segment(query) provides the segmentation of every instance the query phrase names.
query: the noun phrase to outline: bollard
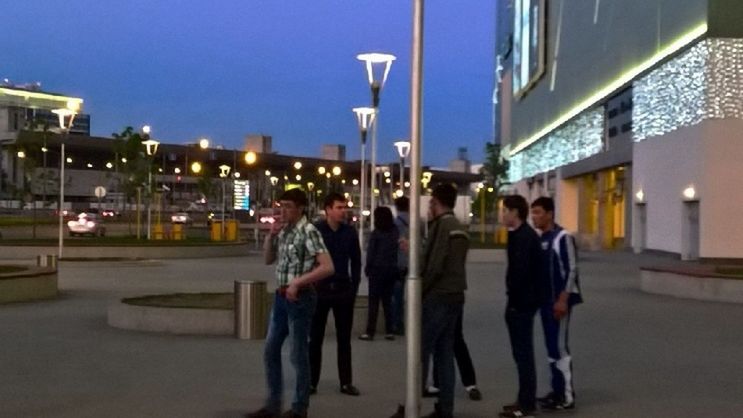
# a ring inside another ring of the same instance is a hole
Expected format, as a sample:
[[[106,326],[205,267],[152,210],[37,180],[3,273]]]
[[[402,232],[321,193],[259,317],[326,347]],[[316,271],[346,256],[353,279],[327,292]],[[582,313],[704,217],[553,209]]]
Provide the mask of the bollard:
[[[265,339],[267,318],[266,282],[262,281],[235,281],[235,337],[239,339]]]
[[[42,267],[50,267],[56,269],[57,267],[57,262],[58,260],[57,255],[38,255],[37,258],[37,266]]]

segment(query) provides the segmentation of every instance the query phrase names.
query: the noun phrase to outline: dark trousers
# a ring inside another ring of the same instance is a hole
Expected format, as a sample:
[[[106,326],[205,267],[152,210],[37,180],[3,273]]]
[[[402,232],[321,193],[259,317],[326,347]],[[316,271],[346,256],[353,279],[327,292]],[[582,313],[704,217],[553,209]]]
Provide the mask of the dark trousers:
[[[548,357],[552,378],[551,380],[552,390],[558,400],[568,403],[574,402],[575,393],[573,387],[573,380],[572,359],[568,344],[570,315],[570,312],[559,321],[555,319],[553,311],[553,306],[551,303],[540,308],[541,321],[543,326],[544,336]]]
[[[439,300],[434,297],[425,297],[422,303],[422,359],[430,359],[432,355],[434,359],[434,373],[439,379],[438,411],[441,417],[449,417],[453,416],[455,375],[454,364],[454,343],[457,320],[462,317],[463,303],[449,303]],[[429,361],[423,361],[422,369],[424,380],[428,375]]]
[[[515,309],[509,306],[506,310],[505,317],[511,342],[513,358],[517,366],[519,381],[518,403],[522,408],[531,410],[536,409],[536,374],[534,354],[533,332],[534,320],[537,309]]]
[[[312,322],[309,346],[311,373],[311,385],[316,388],[320,378],[322,362],[322,348],[328,316],[332,309],[335,325],[337,344],[337,362],[340,385],[352,384],[352,361],[351,338],[355,297],[355,293],[350,288],[341,293],[327,292],[320,292],[316,309]]]
[[[370,289],[368,299],[368,314],[366,332],[369,336],[374,336],[376,332],[377,319],[380,301],[384,310],[385,328],[386,334],[392,334],[394,330],[391,301],[394,284],[394,280],[385,277],[383,278],[370,278]]]
[[[392,311],[394,332],[400,335],[404,335],[405,305],[405,286],[407,273],[407,269],[400,270],[400,279],[396,281],[393,286],[392,299],[392,305],[391,309]]]
[[[461,314],[456,323],[454,346],[454,356],[460,373],[461,381],[464,387],[475,386],[476,384],[476,376],[473,364],[466,342],[464,341],[462,325],[463,319]],[[439,387],[439,381],[438,376],[434,373],[433,379],[434,387]]]

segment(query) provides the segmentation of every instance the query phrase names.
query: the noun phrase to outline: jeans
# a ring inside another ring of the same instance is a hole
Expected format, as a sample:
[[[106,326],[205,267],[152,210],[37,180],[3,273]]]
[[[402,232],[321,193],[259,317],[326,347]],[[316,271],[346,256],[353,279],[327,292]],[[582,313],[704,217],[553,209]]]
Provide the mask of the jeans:
[[[296,386],[291,410],[299,414],[303,414],[307,411],[309,404],[310,374],[309,351],[309,335],[311,323],[317,300],[317,296],[313,288],[307,288],[300,291],[297,302],[291,302],[277,293],[274,298],[274,302],[270,317],[269,327],[264,352],[264,361],[269,394],[266,406],[271,411],[280,412],[282,406],[283,386],[282,355],[282,347],[285,339],[289,336],[291,344],[290,359],[296,373]]]
[[[517,367],[519,382],[518,402],[521,407],[527,410],[532,410],[536,409],[536,372],[534,355],[533,332],[534,319],[537,309],[516,309],[509,306],[506,310],[505,317],[511,342],[512,350],[512,354]]]
[[[394,332],[400,335],[404,334],[405,305],[404,307],[405,299],[405,286],[407,273],[407,269],[405,269],[400,271],[400,280],[395,281],[393,288],[391,305],[393,326]]]
[[[438,410],[441,417],[449,417],[453,416],[455,375],[454,356],[454,350],[455,334],[457,321],[461,318],[463,310],[463,303],[452,303],[440,300],[434,295],[429,295],[422,301],[422,359],[424,359],[422,366],[423,383],[428,375],[429,362],[424,360],[434,357],[434,372],[439,381]]]
[[[310,342],[311,385],[317,387],[320,378],[322,362],[322,348],[328,316],[332,309],[335,324],[337,344],[337,360],[340,386],[352,384],[352,361],[351,338],[354,311],[355,293],[350,285],[343,293],[335,294],[328,292],[319,292],[317,307],[312,322]]]

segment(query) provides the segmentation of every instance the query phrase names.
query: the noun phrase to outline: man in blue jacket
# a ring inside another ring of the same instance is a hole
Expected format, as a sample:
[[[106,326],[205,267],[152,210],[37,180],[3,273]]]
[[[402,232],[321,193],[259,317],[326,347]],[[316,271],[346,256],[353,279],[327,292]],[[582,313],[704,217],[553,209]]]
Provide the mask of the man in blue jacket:
[[[546,265],[542,272],[547,275],[550,286],[550,299],[539,308],[552,377],[551,381],[552,391],[538,400],[542,409],[549,410],[575,409],[575,398],[572,380],[572,360],[568,345],[568,327],[573,306],[582,302],[578,279],[575,242],[570,234],[554,222],[554,200],[548,197],[540,197],[531,204],[531,215],[534,226],[541,231],[541,247],[544,254],[543,261]]]

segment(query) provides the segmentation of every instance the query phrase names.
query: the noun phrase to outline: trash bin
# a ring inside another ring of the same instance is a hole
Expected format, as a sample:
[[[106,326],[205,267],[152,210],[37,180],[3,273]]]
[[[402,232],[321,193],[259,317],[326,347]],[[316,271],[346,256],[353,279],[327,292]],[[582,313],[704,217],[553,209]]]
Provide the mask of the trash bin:
[[[212,220],[210,230],[210,239],[213,241],[221,241],[223,238],[221,232],[221,219],[220,221],[214,220]]]
[[[57,267],[57,262],[58,260],[57,255],[38,255],[37,258],[37,266],[42,267],[50,267],[56,269]]]
[[[226,221],[225,232],[225,239],[228,241],[234,241],[238,240],[239,225],[239,221],[235,219],[231,219]]]
[[[265,338],[267,330],[267,303],[266,282],[262,281],[234,281],[235,295],[235,337],[239,339],[261,339]]]
[[[161,224],[154,224],[152,228],[152,235],[154,240],[163,240],[165,239],[165,235],[164,226]]]
[[[172,239],[175,240],[184,240],[186,237],[185,228],[183,224],[173,224],[172,227]]]

